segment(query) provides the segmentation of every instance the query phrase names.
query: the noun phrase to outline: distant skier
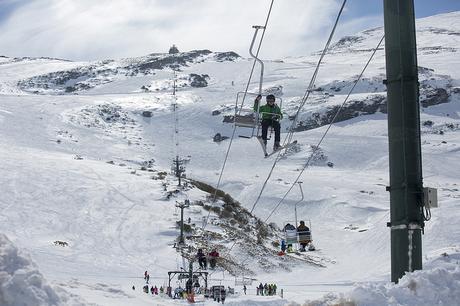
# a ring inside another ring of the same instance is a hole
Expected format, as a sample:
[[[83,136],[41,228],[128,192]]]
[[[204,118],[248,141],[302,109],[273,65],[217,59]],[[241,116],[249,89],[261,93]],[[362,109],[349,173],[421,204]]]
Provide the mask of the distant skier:
[[[209,253],[209,259],[210,257],[209,264],[210,262],[210,266],[213,270],[216,266],[218,256],[219,258],[219,253],[214,249],[213,251]]]
[[[268,128],[271,126],[275,132],[274,151],[280,149],[280,131],[281,127],[279,121],[283,117],[279,106],[275,104],[275,96],[271,94],[266,96],[266,104],[261,106],[259,105],[262,98],[261,94],[257,96],[254,102],[254,111],[259,113],[262,119],[262,124],[261,122],[262,130],[262,139],[265,145],[267,145],[267,138]]]
[[[246,285],[244,285],[243,288],[244,293],[246,296],[247,289]]]
[[[174,296],[173,299],[179,298],[180,300],[182,293],[183,289],[179,286],[180,287],[175,288],[174,292]]]
[[[222,304],[224,304],[226,297],[226,291],[223,287],[221,290],[221,300]]]
[[[192,289],[193,285],[192,279],[188,279],[186,282],[186,291],[188,294],[192,293]]]
[[[205,269],[207,268],[207,264],[206,255],[204,254],[202,249],[198,249],[197,256],[198,261],[200,268]]]
[[[287,248],[286,243],[284,239],[282,239],[281,242],[281,252],[284,254]]]
[[[259,294],[263,296],[264,294],[264,286],[261,282],[258,287],[258,290]]]
[[[144,280],[146,280],[147,279],[148,271],[145,271],[144,274]]]
[[[194,293],[197,294],[201,293],[199,281],[197,280],[196,280],[193,286],[194,288]]]

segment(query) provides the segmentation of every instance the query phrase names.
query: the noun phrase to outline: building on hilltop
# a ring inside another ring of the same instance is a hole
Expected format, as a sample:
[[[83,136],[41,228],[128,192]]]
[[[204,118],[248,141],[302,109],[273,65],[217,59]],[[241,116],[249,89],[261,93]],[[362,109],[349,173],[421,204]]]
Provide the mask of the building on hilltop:
[[[169,50],[169,54],[175,54],[179,53],[179,51],[177,47],[173,44],[170,48]]]

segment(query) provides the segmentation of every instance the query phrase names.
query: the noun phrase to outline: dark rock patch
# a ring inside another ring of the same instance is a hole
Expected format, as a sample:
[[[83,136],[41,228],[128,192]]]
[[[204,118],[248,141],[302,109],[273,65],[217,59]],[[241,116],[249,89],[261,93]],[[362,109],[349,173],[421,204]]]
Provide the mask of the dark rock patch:
[[[445,88],[435,88],[431,90],[424,93],[425,94],[425,98],[421,100],[420,104],[421,102],[422,107],[426,108],[427,107],[444,103],[447,103],[449,99],[449,95]]]

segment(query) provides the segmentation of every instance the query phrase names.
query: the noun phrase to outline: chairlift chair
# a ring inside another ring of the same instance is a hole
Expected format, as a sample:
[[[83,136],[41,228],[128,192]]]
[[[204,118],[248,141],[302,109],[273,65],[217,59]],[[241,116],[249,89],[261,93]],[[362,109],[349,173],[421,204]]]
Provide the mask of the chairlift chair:
[[[256,25],[252,27],[255,29],[254,35],[249,49],[250,54],[260,65],[260,71],[259,86],[258,93],[244,92],[237,92],[234,120],[235,127],[239,127],[251,129],[250,135],[239,135],[240,137],[247,138],[251,138],[254,136],[259,136],[259,132],[261,129],[261,119],[263,115],[259,112],[260,102],[255,112],[254,107],[252,100],[249,107],[245,106],[245,100],[246,96],[255,97],[262,94],[262,89],[264,69],[264,65],[263,61],[254,54],[253,51],[254,44],[259,30],[266,28],[263,26],[258,26]],[[279,102],[278,104],[281,109],[282,104],[282,100],[280,97],[276,97]],[[240,98],[241,94],[244,97]],[[242,100],[240,105],[239,100]]]
[[[247,128],[251,130],[250,135],[239,135],[239,137],[245,138],[249,138],[260,136],[262,118],[265,113],[260,111],[259,113],[260,103],[255,111],[252,101],[250,106],[244,106],[244,101],[240,106],[240,100],[244,99],[244,95],[251,97],[256,97],[260,94],[257,93],[243,92],[238,92],[237,95],[235,106],[234,124],[236,127]],[[278,105],[281,109],[282,105],[282,97],[275,97],[279,101]],[[268,113],[274,116],[279,116],[278,114],[272,113]]]
[[[298,231],[297,229],[300,223],[298,223],[295,221],[287,221],[283,223],[283,228],[284,238],[287,245],[296,245],[296,249],[299,250],[301,249],[301,243],[305,243],[308,246],[309,250],[315,250],[312,244],[313,238],[312,240],[312,235],[311,220],[307,219],[301,219],[308,224],[309,231]],[[287,224],[292,224],[296,229],[294,230],[285,229]]]

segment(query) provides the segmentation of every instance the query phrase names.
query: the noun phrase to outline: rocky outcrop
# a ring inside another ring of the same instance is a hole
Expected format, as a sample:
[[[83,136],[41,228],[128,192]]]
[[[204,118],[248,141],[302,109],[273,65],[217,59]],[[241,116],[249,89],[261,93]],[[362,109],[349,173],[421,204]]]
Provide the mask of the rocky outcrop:
[[[442,88],[435,88],[433,89],[428,91],[423,94],[425,94],[425,98],[420,101],[421,105],[425,108],[431,106],[440,104],[445,103],[447,103],[449,99],[449,95],[446,89]]]
[[[216,53],[215,58],[215,60],[219,62],[230,61],[234,61],[241,57],[236,53],[231,51],[229,52],[222,52]]]
[[[142,75],[154,75],[156,70],[167,69],[172,69],[179,70],[192,64],[214,59],[218,61],[233,61],[240,56],[233,52],[229,52],[213,53],[209,50],[192,50],[194,51],[171,54],[152,54],[143,57],[121,60],[117,62],[110,60],[95,62],[87,65],[64,71],[59,71],[37,76],[20,81],[18,85],[22,90],[35,93],[58,94],[65,94],[76,93],[93,88],[97,86],[112,82],[120,78]],[[190,74],[190,86],[195,87],[206,87],[209,76],[205,74]],[[149,88],[143,88],[145,92]]]
[[[207,80],[210,80],[209,75],[205,74],[197,75],[199,74],[190,74],[190,86],[193,87],[204,87],[208,86],[208,84]]]
[[[373,95],[367,97],[363,100],[354,100],[350,101],[339,111],[341,105],[335,105],[335,106],[326,108],[323,113],[315,112],[313,113],[305,119],[300,121],[294,129],[294,131],[303,131],[312,129],[329,124],[334,120],[335,123],[351,119],[363,115],[373,114],[377,112],[385,113],[387,112],[386,97],[382,95]],[[337,118],[333,118],[337,115]]]

